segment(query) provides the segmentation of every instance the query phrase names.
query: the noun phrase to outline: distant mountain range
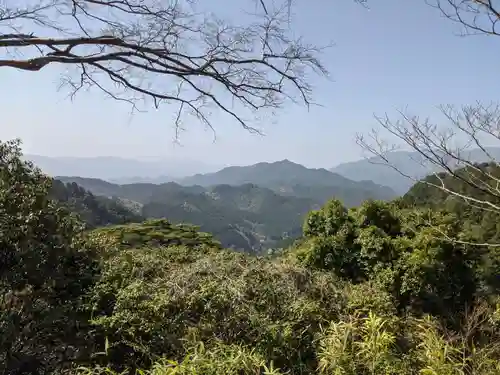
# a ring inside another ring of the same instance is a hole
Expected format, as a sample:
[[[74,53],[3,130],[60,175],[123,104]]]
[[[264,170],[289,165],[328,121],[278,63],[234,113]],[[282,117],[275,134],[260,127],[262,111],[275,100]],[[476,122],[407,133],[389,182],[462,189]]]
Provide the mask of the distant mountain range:
[[[391,164],[404,173],[412,177],[412,179],[403,176],[396,170],[386,165],[380,158],[374,157],[338,165],[329,170],[321,169],[310,169],[287,160],[271,163],[260,163],[250,166],[233,166],[222,169],[196,161],[181,159],[149,160],[137,160],[114,157],[50,157],[35,155],[26,155],[25,159],[31,160],[49,175],[92,177],[119,184],[147,183],[160,184],[173,181],[185,186],[193,185],[210,186],[221,184],[238,185],[250,183],[280,191],[281,194],[287,194],[286,189],[291,189],[288,193],[308,196],[321,194],[318,186],[336,186],[336,194],[351,198],[353,194],[344,195],[340,190],[353,184],[358,192],[360,187],[369,193],[382,187],[387,187],[391,189],[381,196],[402,195],[418,180],[437,170],[430,165],[423,163],[419,154],[415,152],[398,151],[390,153],[387,156]],[[488,157],[479,149],[469,150],[469,159],[474,162],[488,161]],[[500,148],[491,147],[487,149],[495,158],[500,159]],[[314,192],[304,193],[304,186],[314,186]],[[330,196],[330,190],[326,187],[322,196]],[[284,184],[279,180],[286,176]],[[277,169],[280,174],[273,175]],[[363,185],[355,184],[360,181]]]
[[[307,168],[299,164],[286,160],[269,163],[264,162],[249,166],[235,166],[224,168],[219,171],[179,178],[165,177],[165,171],[179,170],[179,166],[169,169],[165,164],[115,158],[50,158],[27,155],[26,159],[32,160],[46,172],[62,182],[55,183],[53,192],[60,202],[79,214],[90,227],[137,221],[147,218],[166,218],[174,223],[188,223],[198,225],[202,231],[211,232],[224,246],[257,253],[266,248],[278,247],[301,235],[304,216],[312,209],[318,208],[329,199],[336,198],[342,201],[347,207],[356,206],[368,199],[390,200],[405,193],[414,183],[413,179],[408,179],[375,158],[342,164],[330,170]],[[420,179],[432,173],[433,169],[419,163],[418,153],[398,152],[387,155],[389,159],[400,170],[416,179]],[[487,161],[486,155],[478,150],[472,150],[468,159],[477,162]],[[492,148],[487,151],[500,159],[500,148]],[[68,175],[76,177],[61,176],[53,171],[68,171]],[[128,183],[109,182],[113,180]]]
[[[409,152],[400,151],[386,154],[391,165],[412,178],[408,178],[389,166],[379,158],[375,157],[348,163],[343,163],[329,170],[332,172],[339,174],[349,179],[356,181],[370,180],[377,184],[385,185],[393,189],[397,194],[402,195],[406,193],[415,182],[434,172],[439,171],[436,167],[427,163],[423,163],[422,157],[416,152]],[[472,149],[468,151],[467,159],[472,162],[486,162],[491,160],[481,149]],[[500,148],[494,147],[490,147],[485,150],[496,160],[500,160]]]
[[[65,175],[98,178],[119,183],[133,183],[137,182],[162,183],[197,173],[206,173],[218,170],[220,167],[208,165],[202,162],[178,158],[174,158],[158,160],[139,160],[116,157],[51,157],[36,155],[25,155],[23,159],[32,161],[47,174],[52,176],[61,175]]]
[[[232,247],[249,251],[260,251],[266,248],[275,247],[287,240],[300,236],[304,216],[312,209],[318,208],[330,198],[338,198],[348,206],[355,206],[367,199],[391,199],[397,195],[389,188],[377,185],[370,181],[356,182],[323,169],[310,169],[287,160],[274,163],[260,163],[253,166],[224,168],[218,172],[204,175],[200,174],[179,180],[180,183],[171,182],[160,184],[145,183],[117,184],[94,178],[55,176],[64,183],[75,183],[96,195],[107,197],[122,204],[142,217],[153,218],[166,218],[175,223],[190,223],[200,226],[201,230],[212,233],[225,247]]]
[[[148,201],[165,191],[179,191],[199,194],[205,191],[205,188],[221,185],[238,186],[249,184],[268,189],[283,196],[290,196],[309,199],[321,204],[333,197],[340,199],[347,206],[355,206],[367,199],[380,199],[384,200],[394,198],[397,194],[391,189],[385,186],[375,184],[371,181],[354,181],[324,169],[311,169],[287,160],[270,163],[259,163],[251,166],[237,167],[228,167],[214,173],[198,174],[188,177],[179,179],[175,182],[170,182],[159,184],[144,182],[125,184],[112,183],[98,178],[66,177],[56,177],[66,181],[75,182],[97,195],[116,196],[143,203]]]
[[[308,198],[322,203],[334,196],[339,199],[347,206],[354,206],[369,198],[380,199],[390,199],[396,196],[395,192],[386,186],[378,185],[370,181],[354,181],[324,169],[311,169],[287,160],[269,163],[264,162],[249,166],[236,166],[228,167],[214,173],[196,175],[178,180],[179,184],[186,186],[198,185],[205,187],[223,184],[235,186],[249,183],[268,188],[282,195]]]

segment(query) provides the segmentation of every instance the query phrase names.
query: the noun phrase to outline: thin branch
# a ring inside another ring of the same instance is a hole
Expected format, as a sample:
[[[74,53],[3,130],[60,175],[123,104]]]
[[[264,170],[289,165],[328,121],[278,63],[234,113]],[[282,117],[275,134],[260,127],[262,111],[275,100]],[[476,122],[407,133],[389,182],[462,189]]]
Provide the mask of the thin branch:
[[[36,72],[50,65],[61,65],[75,68],[76,75],[65,77],[64,83],[72,90],[72,99],[83,87],[96,88],[112,98],[129,103],[135,108],[139,108],[139,102],[150,103],[156,108],[162,104],[172,104],[181,111],[175,117],[174,126],[178,127],[186,115],[194,114],[199,121],[213,129],[210,118],[213,108],[248,131],[259,132],[252,124],[268,110],[271,116],[288,102],[299,103],[308,106],[312,104],[312,88],[308,81],[311,73],[327,77],[328,73],[318,58],[324,49],[303,43],[300,38],[292,38],[289,28],[285,27],[287,7],[259,0],[264,14],[255,14],[252,20],[243,25],[236,25],[199,11],[194,0],[181,0],[164,3],[153,0],[59,0],[30,0],[31,4],[21,6],[15,1],[0,4],[0,67]]]
[[[386,165],[405,177],[443,192],[448,196],[456,197],[475,209],[500,214],[500,166],[488,146],[488,142],[498,143],[500,139],[500,106],[494,104],[487,106],[478,103],[472,106],[465,106],[458,110],[451,106],[441,106],[440,108],[448,125],[439,126],[426,119],[421,119],[400,110],[400,120],[392,121],[387,115],[376,118],[381,129],[387,131],[388,135],[394,137],[415,152],[418,157],[412,159],[425,168],[431,176],[422,180],[418,177],[394,164],[389,157],[391,151],[395,150],[397,146],[388,144],[378,130],[373,130],[369,136],[358,135],[357,143],[380,160],[380,164]],[[484,158],[479,165],[476,160],[470,160],[470,151],[474,149],[483,153]],[[487,246],[497,246],[495,243]],[[487,244],[476,244],[482,246]]]
[[[427,4],[438,10],[442,16],[455,23],[459,24],[462,28],[461,36],[478,35],[489,35],[500,36],[500,31],[497,27],[500,20],[500,3],[490,0],[426,0]]]

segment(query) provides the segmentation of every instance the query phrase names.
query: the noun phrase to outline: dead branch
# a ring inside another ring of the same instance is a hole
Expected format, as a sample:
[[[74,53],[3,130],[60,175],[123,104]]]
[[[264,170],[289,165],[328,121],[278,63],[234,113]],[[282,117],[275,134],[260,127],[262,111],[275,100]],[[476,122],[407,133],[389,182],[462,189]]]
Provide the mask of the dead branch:
[[[461,36],[474,35],[500,35],[500,29],[497,27],[500,20],[500,3],[496,0],[425,0],[430,5],[439,10],[444,17],[460,25],[462,29]]]
[[[213,109],[225,115],[247,130],[258,131],[251,123],[258,113],[262,118],[262,111],[280,108],[288,101],[300,102],[308,106],[312,103],[312,89],[308,81],[309,73],[328,75],[318,57],[322,48],[303,43],[300,38],[291,37],[287,27],[288,0],[279,5],[258,0],[262,7],[242,26],[218,18],[201,9],[195,0],[29,0],[22,2],[14,0],[4,0],[0,5],[0,67],[36,72],[50,65],[60,65],[70,72],[63,76],[63,83],[70,88],[72,97],[84,88],[97,88],[112,98],[129,103],[135,108],[141,103],[153,104],[156,109],[162,104],[176,105],[177,110],[173,118],[177,128],[186,115],[191,115],[212,129],[210,114]]]
[[[400,120],[392,121],[388,115],[381,117],[376,117],[381,129],[391,136],[395,138],[418,155],[414,161],[425,167],[436,178],[420,180],[420,182],[429,185],[461,200],[478,209],[500,213],[500,171],[498,162],[488,146],[497,144],[500,139],[500,105],[485,106],[478,103],[472,106],[465,106],[458,110],[451,106],[440,106],[441,111],[447,122],[447,126],[439,126],[428,119],[421,119],[400,110]],[[385,164],[406,177],[416,181],[420,179],[393,165],[388,158],[389,153],[398,147],[394,144],[389,144],[386,140],[386,135],[381,135],[379,130],[374,130],[369,136],[359,135],[357,139],[359,145],[377,157]],[[481,163],[470,159],[472,149],[481,151],[484,157]],[[457,190],[457,181],[462,183],[476,193],[472,194]]]

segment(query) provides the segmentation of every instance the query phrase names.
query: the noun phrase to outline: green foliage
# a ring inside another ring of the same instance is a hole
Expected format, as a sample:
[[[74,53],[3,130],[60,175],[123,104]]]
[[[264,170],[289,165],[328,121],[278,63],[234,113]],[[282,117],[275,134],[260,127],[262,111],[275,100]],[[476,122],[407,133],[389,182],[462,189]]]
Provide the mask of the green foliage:
[[[304,236],[308,237],[319,236],[332,236],[336,234],[346,225],[349,220],[347,209],[342,204],[339,200],[332,199],[328,202],[319,210],[310,212],[305,221],[303,230]]]
[[[353,318],[349,321],[341,321],[332,323],[324,333],[319,346],[319,374],[344,374],[348,375],[377,374],[402,374],[404,370],[404,362],[396,351],[396,340],[395,329],[387,318],[382,318],[370,312],[366,318]]]
[[[429,316],[418,319],[404,319],[392,317],[384,317],[371,313],[366,316],[351,316],[349,320],[334,321],[321,335],[318,352],[319,360],[319,374],[365,375],[380,374],[409,375],[455,375],[474,374],[491,375],[499,373],[500,347],[496,339],[489,339],[471,348],[468,336],[471,332],[457,334],[453,336]],[[472,325],[478,322],[471,320],[465,324]]]
[[[117,201],[103,197],[95,196],[73,182],[65,184],[58,180],[53,180],[50,192],[50,197],[60,203],[71,211],[78,214],[81,219],[86,223],[88,228],[94,228],[111,224],[123,224],[133,222],[139,222],[143,220],[141,216],[132,212]]]
[[[359,207],[352,210],[352,215],[354,218],[357,225],[363,228],[370,227],[374,227],[382,230],[384,234],[391,236],[396,236],[400,234],[401,230],[401,223],[396,208],[393,204],[380,201],[369,200],[364,202]]]
[[[161,356],[178,359],[183,356],[185,340],[194,335],[200,340],[209,343],[215,338],[227,344],[251,346],[259,353],[279,367],[299,373],[310,371],[315,366],[314,339],[319,326],[335,318],[342,309],[343,299],[337,281],[329,275],[282,263],[253,258],[245,255],[223,251],[210,255],[196,254],[183,247],[163,248],[121,251],[105,263],[102,277],[94,292],[91,302],[93,309],[94,323],[103,337],[107,337],[109,343],[107,360],[116,366],[127,364],[132,367],[148,365],[152,359]]]
[[[472,167],[462,168],[453,175],[443,173],[437,176],[433,175],[414,185],[401,199],[401,205],[405,207],[420,207],[444,209],[455,214],[464,227],[468,229],[466,234],[471,242],[484,243],[498,243],[500,238],[499,225],[499,211],[489,207],[488,202],[499,206],[500,200],[494,188],[497,184],[497,180],[500,176],[500,167],[495,163],[485,163]],[[472,204],[457,196],[432,185],[445,185],[448,190],[460,195],[471,197],[479,201]],[[482,201],[487,204],[478,203]]]
[[[80,312],[81,298],[93,284],[98,270],[94,249],[88,246],[81,234],[83,227],[69,212],[48,198],[51,180],[30,164],[22,161],[19,141],[0,143],[0,345],[0,373],[31,373],[39,369],[52,369],[63,366],[68,362],[76,359],[87,350],[85,331],[82,327],[86,325],[87,318]]]
[[[446,235],[448,239],[460,241],[469,245],[476,257],[481,259],[480,266],[475,269],[476,274],[481,281],[479,287],[485,295],[493,294],[500,286],[500,246],[500,213],[486,205],[490,203],[498,206],[500,202],[494,188],[500,175],[500,169],[496,163],[483,163],[473,167],[463,168],[457,171],[455,176],[444,174],[437,176],[429,176],[424,180],[433,184],[439,184],[444,183],[448,189],[458,194],[471,197],[487,204],[472,204],[454,195],[423,182],[415,184],[405,196],[401,199],[400,206],[434,210],[439,209],[454,214],[449,216],[456,227],[455,231]],[[487,244],[485,246],[473,244]]]
[[[268,365],[263,357],[258,354],[254,350],[235,345],[226,345],[220,342],[218,342],[208,348],[202,343],[198,343],[187,350],[188,354],[180,361],[161,359],[156,362],[150,370],[140,371],[140,375],[196,375],[200,374],[207,375],[278,375],[282,373],[278,369],[274,368],[272,362]],[[102,374],[111,375],[115,375],[124,374],[112,370],[107,367],[98,367],[94,368],[79,368],[76,375],[98,375]]]
[[[337,201],[331,201],[320,210],[311,213],[305,222],[304,232],[309,238],[292,251],[293,257],[302,264],[331,271],[343,278],[355,283],[372,279],[393,295],[399,312],[410,310],[414,313],[430,313],[445,317],[452,316],[466,304],[471,303],[484,280],[479,277],[483,262],[481,255],[460,244],[451,242],[442,237],[455,238],[459,235],[456,218],[451,214],[436,212],[421,212],[413,210],[397,210],[396,206],[390,203],[368,201],[358,208],[347,210]]]
[[[214,240],[211,234],[199,232],[197,227],[191,225],[181,224],[175,225],[165,219],[154,219],[138,223],[126,225],[120,225],[97,229],[91,235],[95,237],[104,236],[110,238],[120,249],[148,247],[187,246],[194,248],[220,248],[220,243]]]
[[[492,375],[500,373],[500,296],[497,289],[500,254],[490,247],[467,245],[470,241],[496,233],[496,226],[478,219],[477,214],[451,203],[411,206],[404,199],[389,203],[370,201],[349,210],[336,199],[308,215],[304,223],[304,236],[285,251],[278,249],[261,258],[226,250],[208,233],[199,232],[196,227],[160,219],[124,225],[106,226],[85,232],[85,228],[137,218],[116,201],[97,198],[76,185],[54,182],[28,163],[22,162],[18,142],[0,143],[0,373],[10,374],[120,374],[181,375],[210,374],[275,375],[281,374],[354,375]],[[295,206],[282,196],[283,209],[273,213],[274,195],[248,184],[243,195],[228,185],[211,189],[212,201],[223,200],[246,212],[245,220],[264,212],[273,221],[285,213],[291,216]],[[194,213],[207,198],[205,189],[193,186],[189,193],[173,184],[167,189],[157,191],[154,199],[199,195],[190,207]],[[224,217],[222,206],[212,202],[214,228],[221,228],[232,216]],[[93,181],[105,190],[112,187]],[[246,236],[236,218],[234,224]],[[146,187],[137,194],[148,194]]]
[[[478,334],[470,331],[457,334],[448,331],[428,315],[422,318],[402,318],[370,312],[366,315],[354,313],[332,322],[318,332],[316,345],[317,367],[306,373],[321,375],[376,375],[381,374],[408,375],[497,375],[500,370],[500,347],[497,337],[491,336],[473,348],[467,345],[470,334]],[[179,374],[183,375],[210,374],[276,375],[287,373],[277,367],[254,349],[240,345],[226,344],[219,340],[214,340],[208,346],[194,338],[185,345],[185,354],[179,361],[160,357],[146,370],[137,370],[136,374],[160,375]],[[96,366],[91,368],[80,368],[74,372],[78,375],[125,375],[131,372],[115,370],[109,367]],[[465,325],[471,327],[481,325],[480,321],[483,317],[469,318]]]

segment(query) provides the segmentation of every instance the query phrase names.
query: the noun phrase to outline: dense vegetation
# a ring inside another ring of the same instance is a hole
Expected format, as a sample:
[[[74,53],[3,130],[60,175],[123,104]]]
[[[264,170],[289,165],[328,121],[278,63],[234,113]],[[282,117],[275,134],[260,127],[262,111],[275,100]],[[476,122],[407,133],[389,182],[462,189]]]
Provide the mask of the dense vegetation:
[[[112,224],[122,224],[141,221],[143,220],[142,216],[125,207],[123,203],[118,201],[101,196],[96,196],[75,183],[64,183],[58,180],[53,180],[49,194],[51,198],[68,208],[71,211],[78,214],[83,221],[87,224],[88,228],[94,228]]]
[[[461,240],[473,241],[475,243],[483,243],[496,244],[500,243],[500,210],[495,208],[500,206],[500,196],[495,188],[498,184],[498,179],[500,175],[500,169],[497,163],[482,163],[459,169],[454,177],[443,173],[436,175],[431,175],[413,186],[401,199],[401,204],[406,207],[418,206],[433,209],[445,207],[447,211],[453,212],[464,227],[468,227],[467,236]],[[451,193],[437,187],[444,184]],[[472,197],[476,200],[471,202],[462,197]]]
[[[159,185],[151,184],[136,184],[122,185],[112,184],[98,179],[58,177],[63,181],[73,184],[77,183],[94,192],[110,198],[106,198],[135,212],[137,216],[160,219],[165,217],[175,223],[189,223],[199,226],[201,230],[212,233],[224,246],[249,252],[258,252],[278,246],[287,238],[296,238],[301,235],[301,226],[304,216],[313,208],[319,207],[318,203],[311,199],[280,195],[270,189],[248,184],[239,186],[219,185],[209,188],[198,186],[185,187],[173,182]]]
[[[470,236],[470,227],[459,220],[455,212],[444,207],[412,206],[400,200],[393,202],[369,201],[348,210],[339,200],[332,200],[306,217],[303,237],[286,251],[262,258],[224,249],[209,236],[192,227],[159,220],[87,230],[77,217],[49,195],[53,181],[21,159],[17,143],[0,144],[0,245],[0,372],[8,374],[70,373],[75,374],[173,374],[278,374],[359,375],[388,374],[491,375],[500,373],[500,314],[497,281],[500,265],[495,247],[478,247],[450,240]]]

